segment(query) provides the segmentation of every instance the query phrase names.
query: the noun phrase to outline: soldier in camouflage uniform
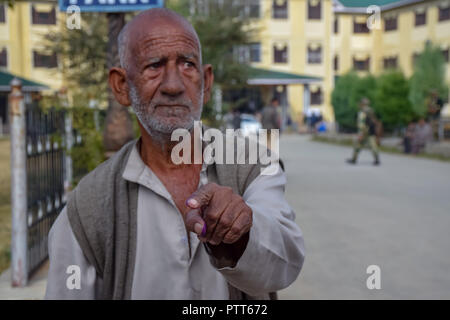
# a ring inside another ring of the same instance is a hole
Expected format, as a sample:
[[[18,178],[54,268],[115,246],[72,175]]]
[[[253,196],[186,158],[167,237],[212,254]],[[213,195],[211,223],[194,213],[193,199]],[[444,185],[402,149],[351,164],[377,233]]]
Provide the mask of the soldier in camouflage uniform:
[[[352,158],[346,161],[351,164],[355,164],[357,160],[358,155],[361,149],[367,144],[368,144],[373,154],[374,158],[374,165],[380,165],[376,133],[376,121],[375,116],[373,110],[369,107],[370,102],[366,97],[360,100],[358,116],[357,121],[358,133],[358,137],[355,143],[353,154]]]

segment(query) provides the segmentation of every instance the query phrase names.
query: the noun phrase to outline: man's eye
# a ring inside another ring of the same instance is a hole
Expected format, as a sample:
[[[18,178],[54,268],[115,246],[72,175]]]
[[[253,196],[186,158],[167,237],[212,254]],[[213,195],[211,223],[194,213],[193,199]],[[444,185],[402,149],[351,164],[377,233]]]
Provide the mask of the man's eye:
[[[185,61],[184,63],[184,67],[188,68],[195,67],[195,64],[194,63],[189,61]]]
[[[154,62],[156,63],[149,64],[147,67],[151,69],[157,69],[161,67],[162,65],[162,63],[160,62]]]

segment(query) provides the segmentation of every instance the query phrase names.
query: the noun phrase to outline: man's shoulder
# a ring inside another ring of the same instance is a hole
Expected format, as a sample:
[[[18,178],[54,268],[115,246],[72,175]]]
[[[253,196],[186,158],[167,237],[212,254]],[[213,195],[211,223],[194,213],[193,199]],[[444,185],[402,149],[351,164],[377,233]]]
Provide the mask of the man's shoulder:
[[[80,181],[76,189],[79,191],[100,193],[107,190],[106,186],[113,184],[118,174],[122,174],[126,161],[131,150],[134,146],[137,140],[136,139],[127,143],[118,151],[112,156],[100,164],[93,170],[83,177]]]

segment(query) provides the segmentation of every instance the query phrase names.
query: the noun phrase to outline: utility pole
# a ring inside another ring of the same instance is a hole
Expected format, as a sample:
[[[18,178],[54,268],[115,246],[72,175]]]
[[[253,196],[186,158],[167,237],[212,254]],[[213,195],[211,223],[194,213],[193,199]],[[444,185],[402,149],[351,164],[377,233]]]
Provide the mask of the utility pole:
[[[21,89],[22,87],[21,81],[15,78],[10,82],[11,92],[9,96],[9,103],[10,123],[11,129],[10,133],[11,145],[11,201],[12,223],[11,253],[12,283],[12,287],[22,287],[26,286],[28,279],[27,240],[27,187],[26,164],[26,141],[25,108],[23,96]]]

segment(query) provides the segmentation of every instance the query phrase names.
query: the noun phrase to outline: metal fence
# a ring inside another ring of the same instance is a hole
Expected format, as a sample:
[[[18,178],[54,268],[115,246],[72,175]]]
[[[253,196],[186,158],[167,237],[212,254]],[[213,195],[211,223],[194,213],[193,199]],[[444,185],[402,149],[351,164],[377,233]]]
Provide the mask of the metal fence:
[[[64,192],[65,153],[64,149],[65,133],[65,111],[52,109],[45,112],[35,104],[28,104],[25,109],[26,131],[26,145],[27,197],[27,258],[28,274],[32,273],[48,256],[47,240],[49,231],[55,219],[65,205]]]
[[[88,159],[94,159],[89,151],[83,149],[94,141],[98,141],[104,115],[98,109],[74,108],[67,109],[63,104],[60,109],[52,108],[44,111],[36,101],[26,104],[19,79],[12,79],[11,84],[11,91],[8,102],[10,125],[11,157],[11,204],[12,218],[11,222],[12,230],[11,253],[12,286],[26,286],[29,276],[48,258],[48,234],[53,223],[66,204],[66,198],[72,187],[74,175],[79,179],[89,171],[95,165],[95,161],[103,161],[103,152],[100,148],[93,151],[97,156],[88,168],[84,163],[87,155]],[[92,137],[92,130],[84,125],[90,121],[92,127],[97,134]],[[75,162],[71,160],[75,155],[79,155]],[[77,126],[72,124],[75,118]],[[73,129],[78,126],[79,132]]]

